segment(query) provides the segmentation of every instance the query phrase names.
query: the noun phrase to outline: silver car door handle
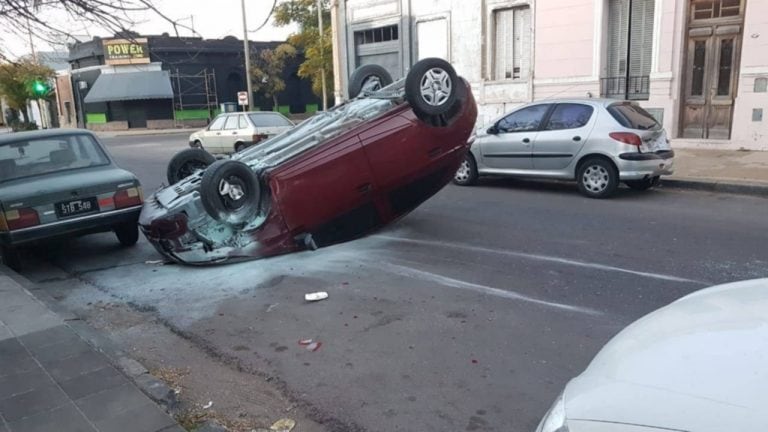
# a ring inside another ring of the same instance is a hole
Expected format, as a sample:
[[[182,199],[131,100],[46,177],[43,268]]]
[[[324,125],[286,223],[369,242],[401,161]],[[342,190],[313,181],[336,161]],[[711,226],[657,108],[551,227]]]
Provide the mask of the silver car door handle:
[[[525,144],[530,144],[530,140],[529,138],[525,138],[521,141]]]
[[[573,142],[574,141],[578,142],[581,141],[581,137],[579,136],[574,136],[573,138]]]

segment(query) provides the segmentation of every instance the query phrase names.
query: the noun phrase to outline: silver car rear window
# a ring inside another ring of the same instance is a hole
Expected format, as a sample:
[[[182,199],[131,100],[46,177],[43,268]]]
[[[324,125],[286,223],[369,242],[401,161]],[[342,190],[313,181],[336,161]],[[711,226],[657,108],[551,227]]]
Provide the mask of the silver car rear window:
[[[90,135],[68,135],[47,137],[33,140],[23,140],[0,145],[0,182],[69,170],[96,166],[109,165],[109,160],[100,147]]]
[[[638,105],[627,103],[618,103],[609,106],[607,109],[614,119],[618,121],[623,126],[627,128],[641,130],[652,130],[661,128],[661,127],[654,117]]]

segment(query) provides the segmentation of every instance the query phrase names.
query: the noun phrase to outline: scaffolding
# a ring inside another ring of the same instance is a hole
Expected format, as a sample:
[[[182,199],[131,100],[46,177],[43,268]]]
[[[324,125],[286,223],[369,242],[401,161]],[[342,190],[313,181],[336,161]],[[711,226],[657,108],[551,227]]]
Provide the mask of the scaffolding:
[[[171,75],[174,98],[173,104],[174,114],[174,127],[183,127],[185,120],[204,120],[208,122],[214,117],[219,108],[215,71],[207,68],[196,74],[182,74],[178,68]]]

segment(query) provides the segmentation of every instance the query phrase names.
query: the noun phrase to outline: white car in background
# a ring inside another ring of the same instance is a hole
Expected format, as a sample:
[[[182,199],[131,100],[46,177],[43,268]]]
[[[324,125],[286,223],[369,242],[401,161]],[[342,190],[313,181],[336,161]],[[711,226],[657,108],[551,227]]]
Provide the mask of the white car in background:
[[[189,144],[191,148],[203,148],[212,154],[229,154],[237,152],[288,130],[294,127],[294,123],[278,112],[262,112],[247,112],[223,113],[216,117],[207,128],[195,132],[190,135]]]
[[[570,381],[539,425],[537,432],[650,432],[673,431],[708,432],[765,431],[768,427],[768,315],[768,278],[721,285],[693,293],[636,321],[613,338],[596,356],[582,374]]]

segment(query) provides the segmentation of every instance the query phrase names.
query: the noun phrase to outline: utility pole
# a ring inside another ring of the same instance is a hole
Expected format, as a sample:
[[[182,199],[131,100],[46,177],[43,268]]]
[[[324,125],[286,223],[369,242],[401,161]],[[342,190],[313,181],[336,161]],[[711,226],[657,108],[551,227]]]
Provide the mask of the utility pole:
[[[335,104],[338,105],[342,103],[343,96],[341,76],[340,46],[339,23],[338,19],[339,11],[339,0],[332,0],[331,7],[331,19],[332,41],[332,52],[334,84],[334,96]]]
[[[245,73],[247,86],[248,98],[248,107],[249,111],[253,111],[254,109],[253,99],[252,82],[250,74],[251,67],[250,56],[250,52],[247,26],[246,11],[245,0],[241,0],[244,38],[243,42],[244,44],[245,68]]]
[[[327,111],[327,98],[326,81],[326,77],[324,65],[325,64],[324,57],[324,44],[323,38],[324,34],[323,30],[322,9],[321,0],[317,0],[318,18],[319,27],[320,45],[321,65],[322,95],[323,111]]]
[[[38,109],[38,112],[40,116],[41,127],[44,129],[47,129],[48,125],[47,119],[44,111],[47,107],[45,100],[41,101],[39,97],[35,99],[35,103]],[[31,53],[33,60],[35,64],[39,64],[38,57],[35,48],[31,25],[29,18],[27,18],[28,35],[29,39]],[[30,116],[31,118],[31,111]]]

